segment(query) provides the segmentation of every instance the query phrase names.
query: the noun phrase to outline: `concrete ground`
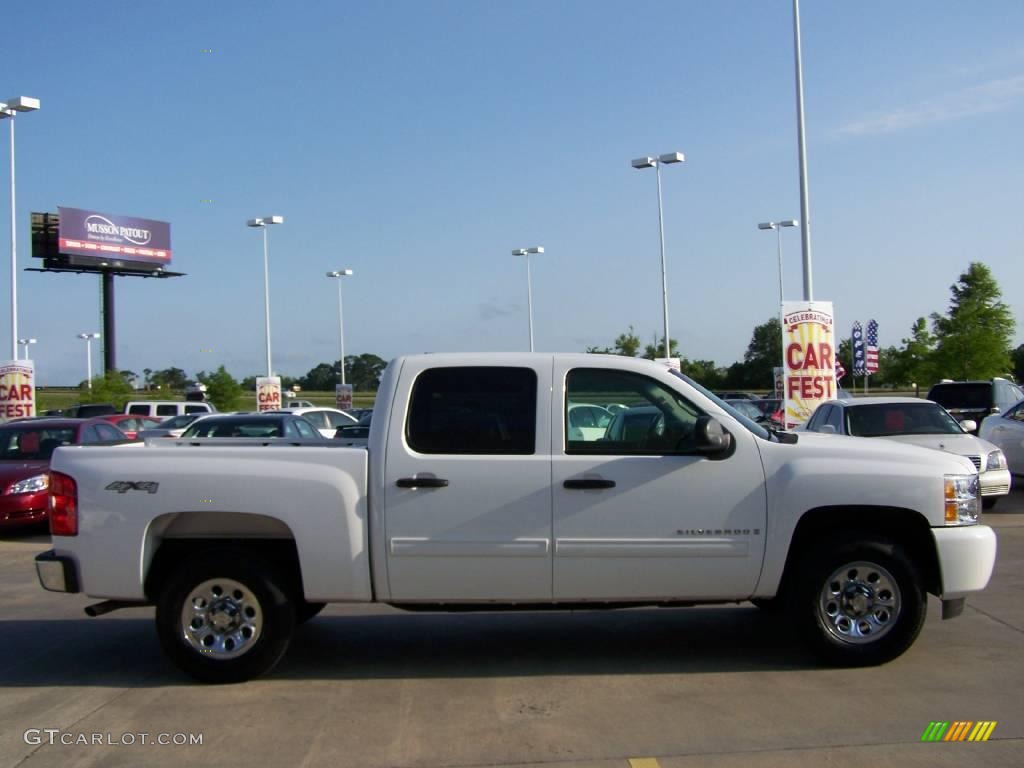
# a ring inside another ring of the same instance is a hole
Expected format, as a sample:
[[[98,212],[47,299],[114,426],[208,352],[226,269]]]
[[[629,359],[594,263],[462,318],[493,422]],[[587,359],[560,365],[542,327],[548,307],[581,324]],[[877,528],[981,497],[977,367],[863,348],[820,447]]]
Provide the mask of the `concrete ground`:
[[[956,620],[941,622],[938,602],[932,598],[928,622],[915,646],[901,658],[882,667],[851,671],[823,668],[778,633],[778,626],[752,607],[513,614],[417,615],[384,608],[331,607],[299,631],[285,660],[267,677],[241,685],[214,687],[192,683],[161,657],[149,609],[133,609],[90,620],[81,611],[88,598],[45,593],[37,584],[31,558],[49,546],[47,536],[0,537],[0,765],[30,768],[92,766],[305,766],[412,767],[542,766],[546,768],[651,768],[899,765],[903,768],[967,765],[1024,766],[1024,491],[1017,490],[984,519],[999,535],[999,557],[992,583]],[[920,743],[930,721],[998,721],[988,743]],[[153,744],[163,734],[202,735],[202,745]]]

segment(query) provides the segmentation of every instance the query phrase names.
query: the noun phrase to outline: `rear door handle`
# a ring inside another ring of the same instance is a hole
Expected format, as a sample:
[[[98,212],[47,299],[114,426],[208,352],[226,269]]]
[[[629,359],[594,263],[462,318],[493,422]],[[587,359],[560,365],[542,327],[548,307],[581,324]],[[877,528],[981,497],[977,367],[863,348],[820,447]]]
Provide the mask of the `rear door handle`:
[[[447,487],[449,483],[447,479],[432,477],[425,477],[423,478],[401,478],[396,481],[397,487],[413,489],[422,488],[440,488]]]
[[[569,479],[564,481],[563,487],[567,489],[579,489],[583,490],[590,489],[608,489],[616,487],[615,481],[611,480],[596,478],[584,478],[582,479]]]

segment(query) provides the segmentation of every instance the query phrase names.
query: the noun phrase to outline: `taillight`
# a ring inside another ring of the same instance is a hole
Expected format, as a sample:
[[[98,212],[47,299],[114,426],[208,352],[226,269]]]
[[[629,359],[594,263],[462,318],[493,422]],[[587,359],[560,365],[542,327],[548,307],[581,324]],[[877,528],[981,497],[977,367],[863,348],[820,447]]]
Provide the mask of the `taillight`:
[[[50,475],[49,500],[49,523],[51,536],[76,536],[78,532],[77,497],[77,484],[73,478],[65,474],[51,470]]]

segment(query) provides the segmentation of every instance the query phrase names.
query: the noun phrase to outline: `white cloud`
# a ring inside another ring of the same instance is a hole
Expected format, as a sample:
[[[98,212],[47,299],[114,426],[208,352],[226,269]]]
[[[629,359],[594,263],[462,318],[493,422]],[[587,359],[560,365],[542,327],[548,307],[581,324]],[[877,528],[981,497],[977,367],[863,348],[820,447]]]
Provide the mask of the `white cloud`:
[[[946,94],[936,99],[923,102],[910,107],[869,116],[847,123],[838,129],[838,133],[857,136],[893,132],[929,124],[1000,111],[1009,108],[1024,98],[1024,74],[1014,77],[995,80]]]

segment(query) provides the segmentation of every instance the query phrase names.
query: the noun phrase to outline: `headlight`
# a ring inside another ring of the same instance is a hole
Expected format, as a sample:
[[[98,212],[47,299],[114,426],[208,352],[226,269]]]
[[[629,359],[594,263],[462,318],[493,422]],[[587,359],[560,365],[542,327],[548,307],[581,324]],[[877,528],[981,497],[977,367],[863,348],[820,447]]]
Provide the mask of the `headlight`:
[[[1007,465],[1005,456],[1001,450],[996,450],[989,453],[987,457],[985,466],[986,470],[1003,470],[1007,469]]]
[[[21,480],[11,485],[5,493],[9,495],[40,492],[49,489],[49,475],[44,473]]]
[[[946,525],[969,525],[977,522],[980,510],[979,482],[976,474],[969,475],[946,475],[944,479],[945,521]]]

